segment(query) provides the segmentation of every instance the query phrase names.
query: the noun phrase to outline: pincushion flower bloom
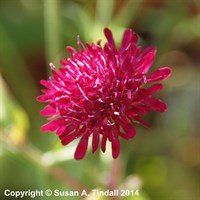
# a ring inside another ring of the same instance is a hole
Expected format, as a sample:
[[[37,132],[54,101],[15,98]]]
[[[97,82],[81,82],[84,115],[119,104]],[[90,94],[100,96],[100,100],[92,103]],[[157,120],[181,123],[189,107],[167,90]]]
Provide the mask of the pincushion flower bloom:
[[[103,48],[99,42],[84,45],[78,40],[81,50],[77,51],[72,47],[66,47],[72,56],[60,61],[62,66],[57,71],[51,62],[52,76],[47,80],[41,80],[41,84],[47,88],[41,91],[45,93],[36,99],[41,102],[46,102],[50,103],[39,113],[44,116],[50,116],[49,122],[41,127],[41,131],[56,131],[57,136],[60,138],[62,144],[66,145],[78,138],[80,139],[74,155],[77,160],[82,159],[85,155],[87,151],[89,138],[92,138],[92,151],[93,153],[100,147],[104,153],[106,149],[106,141],[111,142],[112,154],[113,158],[117,158],[120,152],[120,138],[127,140],[132,138],[136,135],[135,122],[139,122],[146,127],[150,126],[140,117],[154,110],[160,112],[164,112],[167,108],[164,102],[159,99],[153,98],[152,95],[162,89],[162,84],[158,82],[147,87],[147,84],[168,78],[171,70],[167,67],[159,68],[149,75],[147,75],[156,54],[156,49],[151,45],[142,51],[141,47],[136,45],[138,39],[136,34],[130,29],[126,29],[123,35],[120,47],[117,48],[111,32],[108,28],[104,28],[104,33],[107,41]]]

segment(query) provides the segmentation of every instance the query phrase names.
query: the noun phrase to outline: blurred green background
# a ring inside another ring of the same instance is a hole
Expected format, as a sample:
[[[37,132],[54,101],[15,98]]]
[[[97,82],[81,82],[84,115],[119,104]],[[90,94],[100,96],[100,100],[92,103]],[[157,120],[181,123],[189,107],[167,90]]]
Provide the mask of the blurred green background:
[[[194,0],[0,0],[0,7],[0,184],[1,190],[0,199],[12,199],[4,196],[4,189],[17,190],[36,190],[55,189],[72,191],[84,189],[88,191],[95,189],[103,190],[115,188],[138,189],[139,195],[115,198],[97,197],[87,197],[88,200],[97,199],[160,200],[195,200],[200,199],[200,99],[200,0]],[[146,129],[137,124],[137,135],[130,141],[122,141],[121,154],[118,160],[113,160],[108,150],[105,154],[99,153],[92,155],[90,148],[88,153],[82,161],[74,161],[73,154],[77,143],[76,141],[66,147],[62,147],[57,137],[52,133],[42,133],[39,127],[47,121],[38,114],[43,105],[34,99],[40,94],[39,80],[48,78],[50,73],[48,63],[53,62],[59,68],[59,61],[68,55],[65,50],[66,46],[71,45],[77,48],[76,39],[79,34],[83,42],[95,42],[102,38],[104,42],[103,29],[106,25],[111,28],[117,43],[119,45],[124,28],[131,27],[139,35],[139,43],[143,48],[149,45],[155,45],[157,49],[157,55],[152,68],[167,66],[172,68],[172,75],[164,84],[164,90],[157,95],[169,105],[166,113],[151,113],[145,118],[151,125],[151,129]],[[83,199],[83,197],[37,197],[34,199]],[[22,199],[31,199],[29,196]]]

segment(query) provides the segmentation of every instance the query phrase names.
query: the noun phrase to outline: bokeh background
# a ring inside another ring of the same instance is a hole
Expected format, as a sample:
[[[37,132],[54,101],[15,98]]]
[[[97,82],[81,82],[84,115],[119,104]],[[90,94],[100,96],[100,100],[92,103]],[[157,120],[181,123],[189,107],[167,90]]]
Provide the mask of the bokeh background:
[[[130,196],[118,198],[98,197],[87,197],[88,200],[99,199],[105,200],[110,199],[141,200],[195,200],[200,199],[200,74],[200,0],[195,0],[0,0],[0,7],[0,188],[1,192],[0,199],[11,199],[11,197],[4,197],[4,189],[17,190],[54,189],[74,191],[84,189],[88,191],[95,189],[103,190],[115,188],[139,189],[139,196]],[[112,29],[117,44],[119,45],[124,28],[131,27],[139,35],[139,43],[143,48],[149,45],[155,45],[157,49],[157,55],[152,69],[163,66],[169,66],[172,70],[172,75],[164,84],[164,90],[157,95],[169,105],[166,113],[152,113],[145,118],[151,125],[151,129],[146,129],[137,124],[137,135],[131,141],[122,141],[121,154],[118,160],[113,160],[109,151],[103,154],[99,152],[92,156],[91,149],[82,161],[74,161],[73,154],[77,141],[65,147],[61,146],[58,138],[52,133],[42,133],[39,127],[47,121],[38,114],[43,105],[36,101],[36,96],[40,95],[40,79],[46,79],[51,74],[47,63],[52,62],[59,68],[59,61],[68,55],[64,48],[69,45],[76,47],[77,34],[83,42],[95,42],[101,38],[104,43],[103,29],[107,26]],[[83,199],[83,197],[37,197],[34,199]],[[29,196],[23,199],[31,199]]]

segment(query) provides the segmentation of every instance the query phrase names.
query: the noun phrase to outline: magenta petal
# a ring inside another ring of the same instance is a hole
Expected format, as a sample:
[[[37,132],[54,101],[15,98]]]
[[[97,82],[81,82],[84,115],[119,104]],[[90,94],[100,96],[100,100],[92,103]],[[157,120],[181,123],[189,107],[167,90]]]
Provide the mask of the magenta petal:
[[[84,155],[85,157],[86,152],[87,152],[89,135],[87,134],[88,135],[84,135],[81,139],[76,149],[74,156],[76,160],[80,160],[83,159]]]
[[[124,124],[122,124],[122,127],[125,132],[129,138],[133,138],[136,134],[136,131],[133,126],[128,123]]]
[[[130,138],[123,132],[121,132],[120,127],[121,126],[117,123],[116,122],[116,127],[114,128],[113,126],[113,131],[115,135],[120,136],[124,139],[127,140]]]
[[[163,87],[162,84],[158,83],[159,84],[155,84],[150,87],[146,89],[149,95],[151,95],[161,90],[162,90]]]
[[[147,101],[148,105],[152,108],[159,112],[165,112],[167,108],[166,104],[162,101],[159,99],[149,98]]]
[[[71,52],[71,56],[72,55],[76,54],[76,50],[72,47],[71,46],[67,46],[66,49],[70,54]]]
[[[161,68],[155,71],[147,78],[147,82],[152,82],[157,81],[164,80],[168,78],[170,76],[171,72],[170,68],[166,67],[162,67],[164,68]]]
[[[129,140],[129,137],[125,134],[126,133],[120,132],[117,134],[123,138],[123,139],[128,140]]]
[[[99,138],[99,133],[98,132],[94,132],[93,134],[92,143],[92,153],[96,153],[95,152],[98,148],[99,142],[100,136]]]
[[[112,140],[112,154],[113,158],[117,158],[119,156],[120,150],[120,142],[118,138],[115,138],[115,140]]]
[[[114,39],[113,40],[112,32],[107,28],[105,28],[104,31],[104,33],[108,41],[108,46],[113,50],[115,50],[116,49]]]
[[[38,100],[36,101],[43,102],[47,102],[51,100],[52,96],[53,95],[43,94],[45,95],[41,95],[36,98]]]
[[[143,50],[140,54],[139,57],[141,57],[141,58],[147,55],[151,52],[155,55],[156,53],[156,48],[153,46],[149,46]]]
[[[48,88],[51,88],[52,87],[52,83],[50,81],[46,80],[42,80],[41,79],[40,84]]]
[[[73,133],[69,135],[65,135],[62,139],[61,142],[63,145],[67,145],[68,144],[76,138],[77,134],[75,133]]]
[[[133,117],[136,121],[140,122],[144,127],[149,128],[150,128],[149,124],[142,119],[139,115],[137,115]]]
[[[61,140],[66,136],[64,135],[68,135],[73,132],[77,130],[78,129],[75,125],[71,124],[67,125],[69,126],[65,126],[65,129],[63,133],[59,135],[59,137]]]
[[[57,119],[52,121],[51,121],[41,127],[41,129],[43,132],[48,131],[52,131],[52,132],[58,129],[60,126],[61,119]]]
[[[130,47],[131,43],[131,42],[136,43],[137,41],[137,35],[132,33],[132,30],[130,29],[126,29],[123,36],[121,44],[120,51],[124,51],[128,49]]]
[[[47,105],[44,109],[40,111],[40,114],[44,116],[47,116],[56,115],[56,111],[55,108],[50,105]]]
[[[142,74],[147,74],[154,60],[155,54],[156,54],[156,50],[155,50],[151,52],[150,52],[142,58],[142,61],[144,62],[140,63],[140,69],[137,71]]]
[[[107,131],[105,131],[102,138],[101,147],[101,149],[104,153],[106,149],[106,143],[108,138],[108,134]]]
[[[66,126],[61,126],[57,129],[56,133],[58,136],[62,134],[65,130]]]

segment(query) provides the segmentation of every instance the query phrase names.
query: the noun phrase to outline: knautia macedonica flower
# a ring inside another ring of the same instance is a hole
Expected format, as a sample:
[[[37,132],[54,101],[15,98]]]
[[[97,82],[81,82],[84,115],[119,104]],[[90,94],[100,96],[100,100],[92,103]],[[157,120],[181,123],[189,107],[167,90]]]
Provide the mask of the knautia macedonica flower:
[[[137,40],[137,35],[130,29],[125,30],[119,49],[117,48],[111,32],[107,27],[104,31],[107,41],[104,47],[101,46],[100,42],[83,45],[78,39],[78,45],[82,48],[78,52],[72,47],[66,47],[72,56],[60,61],[62,65],[58,71],[51,62],[50,66],[53,74],[48,80],[41,80],[41,84],[48,89],[42,90],[43,94],[36,99],[41,102],[49,102],[49,104],[39,113],[44,116],[50,116],[48,123],[42,126],[41,131],[55,131],[60,139],[62,144],[66,145],[78,138],[80,139],[74,155],[77,160],[82,159],[85,155],[87,151],[89,138],[92,138],[92,152],[94,153],[100,145],[103,152],[105,152],[107,140],[111,142],[112,154],[113,158],[117,158],[120,151],[120,138],[127,140],[133,138],[136,133],[134,126],[136,121],[146,127],[150,126],[140,117],[153,110],[163,113],[166,109],[166,105],[159,99],[152,98],[152,95],[162,89],[162,84],[156,83],[146,88],[146,84],[166,79],[170,74],[170,69],[166,67],[158,69],[149,75],[147,74],[153,62],[156,51],[154,47],[150,46],[143,50],[140,46],[136,46]]]

